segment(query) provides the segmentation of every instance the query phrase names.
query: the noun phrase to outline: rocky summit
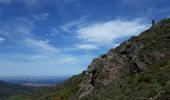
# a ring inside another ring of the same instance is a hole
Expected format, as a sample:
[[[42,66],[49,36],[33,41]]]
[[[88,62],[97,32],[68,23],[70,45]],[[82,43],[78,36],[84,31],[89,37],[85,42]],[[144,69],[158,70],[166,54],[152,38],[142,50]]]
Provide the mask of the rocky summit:
[[[104,54],[97,58],[94,58],[88,68],[79,75],[74,76],[63,83],[59,85],[54,88],[51,88],[45,91],[42,90],[40,93],[35,93],[31,95],[25,95],[24,98],[31,98],[31,100],[36,100],[40,99],[41,100],[170,100],[170,18],[161,20],[157,23],[154,23],[151,28],[143,32],[138,36],[134,36],[129,39],[118,46],[118,47],[110,49],[106,54]]]

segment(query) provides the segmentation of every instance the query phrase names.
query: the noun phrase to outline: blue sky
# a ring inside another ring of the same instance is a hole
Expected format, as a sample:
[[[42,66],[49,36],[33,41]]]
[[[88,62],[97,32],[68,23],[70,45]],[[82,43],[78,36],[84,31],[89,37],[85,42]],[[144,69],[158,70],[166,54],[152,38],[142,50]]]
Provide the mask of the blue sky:
[[[76,74],[80,73],[87,68],[93,58],[105,53],[110,49],[115,47],[125,40],[134,35],[138,35],[140,32],[145,30],[149,28],[152,19],[161,20],[159,19],[170,17],[170,0],[0,0],[0,76],[11,76],[26,75],[35,76],[68,75]]]

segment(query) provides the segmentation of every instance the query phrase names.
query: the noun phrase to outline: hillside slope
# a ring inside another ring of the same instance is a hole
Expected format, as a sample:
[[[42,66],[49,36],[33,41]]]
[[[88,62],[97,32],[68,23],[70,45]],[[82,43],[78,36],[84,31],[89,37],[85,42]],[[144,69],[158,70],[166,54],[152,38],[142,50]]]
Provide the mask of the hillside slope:
[[[54,88],[49,89],[45,91],[38,92],[31,95],[27,95],[27,98],[32,98],[29,100],[76,100],[80,99],[85,100],[170,100],[170,19],[163,19],[155,25],[150,28],[150,29],[143,32],[137,37],[133,37],[126,41],[121,44],[121,45],[114,49],[110,49],[107,53],[97,58],[93,59],[92,63],[88,66],[87,70],[86,70],[79,75],[73,77],[68,80],[62,84],[59,85]]]
[[[124,42],[118,47],[114,49],[111,49],[108,53],[103,55],[98,58],[94,59],[85,72],[85,75],[83,80],[79,91],[77,95],[80,98],[85,98],[88,94],[88,97],[93,96],[91,98],[99,99],[103,98],[103,100],[110,99],[117,100],[128,100],[126,99],[135,100],[147,99],[164,90],[162,89],[170,85],[169,83],[170,79],[169,74],[170,76],[169,68],[170,62],[169,64],[170,58],[170,19],[165,19],[158,22],[154,27],[153,25],[150,29],[143,32],[137,37],[133,37],[128,40]],[[159,64],[164,64],[160,66]]]
[[[32,91],[34,89],[27,87],[15,84],[8,83],[3,81],[0,81],[0,100],[2,100],[7,97],[12,95],[21,94],[27,93]]]

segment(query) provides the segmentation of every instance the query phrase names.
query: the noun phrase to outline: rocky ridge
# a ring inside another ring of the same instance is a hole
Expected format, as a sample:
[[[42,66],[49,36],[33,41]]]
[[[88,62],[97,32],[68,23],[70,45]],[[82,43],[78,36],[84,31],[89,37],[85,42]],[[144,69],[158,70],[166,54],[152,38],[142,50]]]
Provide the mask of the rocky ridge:
[[[100,88],[108,86],[120,73],[121,69],[127,68],[128,70],[128,74],[126,75],[133,75],[140,72],[145,70],[148,66],[153,64],[161,60],[170,56],[170,19],[163,19],[155,25],[153,26],[149,29],[143,32],[138,36],[137,37],[135,36],[124,42],[121,45],[114,49],[113,48],[106,54],[102,55],[98,58],[95,58],[90,65],[89,65],[87,70],[83,72],[84,76],[81,86],[78,93],[80,99],[94,92]]]

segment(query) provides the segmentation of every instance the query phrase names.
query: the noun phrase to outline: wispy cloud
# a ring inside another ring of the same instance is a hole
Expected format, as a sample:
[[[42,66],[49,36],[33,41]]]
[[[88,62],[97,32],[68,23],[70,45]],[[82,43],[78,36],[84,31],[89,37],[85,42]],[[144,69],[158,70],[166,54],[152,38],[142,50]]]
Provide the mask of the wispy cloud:
[[[75,47],[79,49],[88,50],[94,50],[99,48],[95,45],[91,44],[76,44]]]
[[[81,17],[77,20],[72,21],[60,26],[61,29],[66,32],[72,32],[73,30],[71,29],[84,26],[86,24],[85,21],[85,19],[89,16],[83,16]]]
[[[29,37],[31,36],[33,32],[32,31],[34,27],[34,25],[31,20],[29,20],[25,18],[17,18],[17,19],[6,21],[8,22],[1,22],[0,25],[1,25],[0,30],[0,34],[6,37],[6,38],[10,38],[10,40],[18,40],[19,38],[22,39],[24,37]]]
[[[41,20],[46,20],[48,18],[49,14],[50,13],[41,13],[37,14],[33,14],[32,17],[36,20],[40,21]]]
[[[7,22],[1,22],[0,25],[1,25],[0,30],[0,35],[6,38],[6,39],[14,44],[13,48],[15,51],[15,48],[22,48],[22,51],[19,51],[20,52],[19,55],[16,51],[12,52],[8,51],[11,53],[17,54],[18,57],[20,57],[20,59],[25,59],[28,57],[23,55],[25,54],[21,53],[23,52],[27,52],[30,56],[29,55],[28,60],[32,59],[33,61],[36,58],[42,58],[50,56],[51,54],[55,54],[58,53],[59,50],[55,47],[48,42],[50,41],[44,40],[36,39],[36,35],[33,31],[34,27],[35,29],[35,25],[31,20],[24,18],[16,18],[18,19],[10,20]],[[2,42],[5,39],[1,39]],[[7,55],[8,57],[8,54]]]
[[[87,21],[85,21],[87,17],[88,16],[84,16],[77,20],[75,20],[60,26],[61,29],[66,32],[74,34],[74,38],[75,36],[80,42],[81,43],[74,44],[75,49],[74,50],[80,49],[89,50],[94,50],[104,46],[106,47],[109,46],[116,46],[115,40],[120,38],[134,36],[132,35],[137,35],[141,32],[149,28],[150,24],[148,24],[146,20],[143,18],[138,18],[130,20],[120,18],[113,20],[102,22],[87,23]],[[73,48],[72,49],[73,51]]]
[[[86,69],[87,64],[89,64],[94,56],[92,55],[85,55],[87,54],[79,55],[63,55],[45,57],[41,57],[41,56],[37,54],[37,56],[37,57],[40,56],[40,57],[40,58],[34,58],[32,57],[36,57],[36,55],[25,54],[21,55],[13,55],[7,56],[6,54],[6,57],[2,56],[2,54],[0,54],[1,58],[0,59],[0,65],[1,71],[0,69],[1,75],[24,75],[22,74],[29,75],[55,75],[70,74],[74,75],[80,73],[80,71],[82,71]],[[17,71],[11,71],[3,72],[7,70],[5,69],[9,69],[13,70],[20,69]],[[15,60],[19,58],[23,58],[19,60]],[[25,59],[25,61],[22,60]],[[79,60],[80,59],[82,60]]]
[[[46,41],[40,40],[30,39],[32,38],[26,38],[23,42],[25,46],[31,47],[33,50],[44,53],[50,54],[54,54],[59,52],[59,50],[55,47],[51,45]]]
[[[0,43],[4,41],[5,39],[2,37],[0,37]]]
[[[84,27],[79,28],[77,31],[77,38],[84,40],[84,42],[93,43],[110,43],[114,41],[115,39],[127,36],[137,35],[138,34],[142,31],[148,28],[148,25],[143,23],[142,24],[143,20],[142,19],[138,19],[130,20],[131,21],[119,19],[118,20],[114,20],[102,23],[100,23],[90,24]]]
[[[56,28],[52,28],[49,33],[46,33],[46,35],[47,37],[52,36],[56,36],[59,32],[60,31]]]
[[[142,31],[148,28],[149,25],[147,23],[143,23],[146,21],[144,19],[138,18],[139,19],[127,20],[121,19],[113,20],[105,22],[102,22],[89,24],[85,26],[77,28],[76,33],[77,31],[76,37],[82,41],[83,43],[96,45],[96,47],[99,46],[106,46],[114,43],[116,39],[118,39],[124,37],[130,36],[137,35]],[[96,49],[95,47],[94,49]]]
[[[68,63],[66,64],[71,63],[69,64],[77,62],[77,58],[73,57],[66,57],[61,59],[56,63],[61,64],[65,64]]]

